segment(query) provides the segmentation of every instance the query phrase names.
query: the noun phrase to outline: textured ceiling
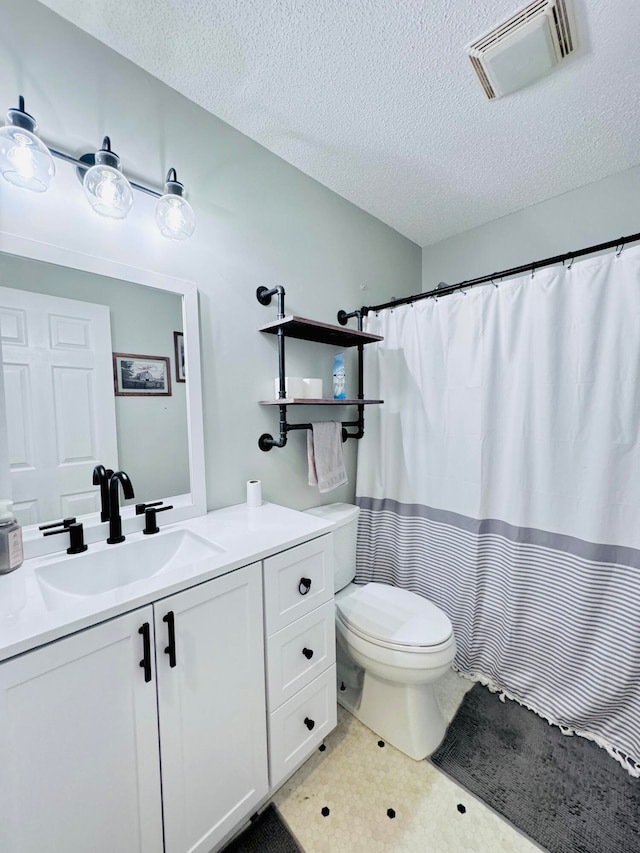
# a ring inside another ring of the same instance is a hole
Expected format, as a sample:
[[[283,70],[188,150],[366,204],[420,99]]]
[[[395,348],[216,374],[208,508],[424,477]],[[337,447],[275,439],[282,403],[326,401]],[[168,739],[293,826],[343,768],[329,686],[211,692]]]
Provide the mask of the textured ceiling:
[[[574,0],[579,49],[549,76],[521,92],[488,102],[465,54],[464,46],[526,4],[521,0],[206,0],[44,0],[44,4],[317,180],[423,246],[640,163],[638,35],[640,31],[640,4],[629,0]]]

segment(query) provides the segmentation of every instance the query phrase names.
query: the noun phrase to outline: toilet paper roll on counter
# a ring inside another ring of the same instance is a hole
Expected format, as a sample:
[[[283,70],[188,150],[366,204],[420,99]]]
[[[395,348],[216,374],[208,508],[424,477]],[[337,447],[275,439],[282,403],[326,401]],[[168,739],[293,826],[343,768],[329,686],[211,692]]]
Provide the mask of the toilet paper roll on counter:
[[[262,506],[262,499],[261,480],[249,480],[247,483],[247,505],[250,509]]]

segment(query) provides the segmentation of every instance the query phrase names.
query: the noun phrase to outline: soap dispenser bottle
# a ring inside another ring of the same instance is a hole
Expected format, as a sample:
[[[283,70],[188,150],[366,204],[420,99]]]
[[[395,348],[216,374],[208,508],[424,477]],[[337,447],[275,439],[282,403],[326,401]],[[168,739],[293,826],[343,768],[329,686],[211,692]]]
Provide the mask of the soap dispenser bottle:
[[[343,353],[335,355],[333,370],[333,393],[334,399],[346,399],[346,376]]]
[[[12,511],[13,502],[9,500],[0,500],[0,574],[4,574],[12,571],[22,565],[23,559],[23,544],[21,527],[14,518]]]

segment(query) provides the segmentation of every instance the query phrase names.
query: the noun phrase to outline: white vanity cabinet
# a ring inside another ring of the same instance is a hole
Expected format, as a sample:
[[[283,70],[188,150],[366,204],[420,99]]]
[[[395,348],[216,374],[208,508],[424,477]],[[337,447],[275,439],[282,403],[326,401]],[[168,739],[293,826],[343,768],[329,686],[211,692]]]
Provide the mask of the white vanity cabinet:
[[[335,656],[335,621],[333,555],[332,535],[325,535],[264,560],[266,658],[270,783],[275,790],[310,754],[337,723]]]
[[[157,679],[165,839],[165,853],[208,853],[240,822],[251,813],[268,792],[264,675],[261,564],[256,563],[154,603]]]
[[[159,755],[154,663],[150,658],[152,680],[147,682],[139,663],[143,656],[143,638],[138,632],[144,624],[153,631],[153,607],[147,606],[0,664],[0,850],[12,853],[125,851],[139,853],[162,850],[162,828]]]
[[[254,563],[0,664],[0,850],[7,853],[42,853],[46,851],[108,853],[208,853],[265,798],[268,790],[265,709],[261,563]]]

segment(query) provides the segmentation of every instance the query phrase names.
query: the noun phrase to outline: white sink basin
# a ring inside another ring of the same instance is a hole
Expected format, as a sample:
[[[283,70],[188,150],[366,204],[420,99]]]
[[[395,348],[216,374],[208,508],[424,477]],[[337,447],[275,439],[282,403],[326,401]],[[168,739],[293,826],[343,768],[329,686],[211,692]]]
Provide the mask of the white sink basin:
[[[67,557],[34,569],[47,609],[54,610],[69,606],[81,599],[102,594],[173,569],[182,568],[223,553],[226,549],[185,530],[178,530],[110,546],[101,546],[101,550]]]

